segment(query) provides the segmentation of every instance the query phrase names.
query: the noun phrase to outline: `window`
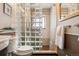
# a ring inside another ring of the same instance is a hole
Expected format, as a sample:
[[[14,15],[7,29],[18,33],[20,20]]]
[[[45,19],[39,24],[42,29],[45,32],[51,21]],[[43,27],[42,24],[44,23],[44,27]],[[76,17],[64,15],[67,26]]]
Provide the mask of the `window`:
[[[40,28],[45,28],[45,17],[40,17],[32,19],[32,23],[34,28],[36,27],[37,28],[42,27]]]

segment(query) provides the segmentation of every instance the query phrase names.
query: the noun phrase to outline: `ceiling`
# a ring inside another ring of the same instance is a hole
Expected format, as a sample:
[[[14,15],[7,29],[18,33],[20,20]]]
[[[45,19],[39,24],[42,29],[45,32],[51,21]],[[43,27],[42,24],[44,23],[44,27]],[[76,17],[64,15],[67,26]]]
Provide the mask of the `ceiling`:
[[[70,7],[76,3],[72,4],[74,3],[62,3],[61,6],[64,7]]]
[[[51,8],[53,5],[53,3],[30,3],[26,4],[26,6],[30,6],[32,8]]]
[[[50,8],[56,4],[52,3],[22,3],[20,5],[23,7],[27,6],[25,7],[37,8]]]

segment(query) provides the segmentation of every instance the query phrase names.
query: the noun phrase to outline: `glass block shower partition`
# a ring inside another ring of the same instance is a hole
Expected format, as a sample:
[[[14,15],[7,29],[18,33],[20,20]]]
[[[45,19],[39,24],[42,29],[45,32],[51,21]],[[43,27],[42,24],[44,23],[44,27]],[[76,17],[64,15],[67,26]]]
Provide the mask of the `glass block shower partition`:
[[[42,42],[43,44],[42,40],[43,42],[42,38],[43,40],[42,35],[43,31],[41,30],[45,29],[45,18],[46,20],[45,15],[42,14],[42,10],[43,9],[39,8],[34,9],[34,12],[32,10],[30,6],[29,5],[26,9],[26,4],[19,4],[17,5],[18,9],[18,11],[16,8],[16,30],[17,44],[18,47],[22,46],[26,46],[24,47],[29,46],[33,48],[33,51],[38,51],[44,48],[42,48],[43,46]],[[32,11],[34,14],[32,16]]]
[[[18,19],[17,22],[17,29],[16,33],[18,41],[18,47],[23,46],[31,46],[33,49],[33,51],[37,51],[42,49],[42,38],[41,34],[42,30],[42,21],[39,20],[41,19],[32,19],[31,22],[27,22],[27,19]]]

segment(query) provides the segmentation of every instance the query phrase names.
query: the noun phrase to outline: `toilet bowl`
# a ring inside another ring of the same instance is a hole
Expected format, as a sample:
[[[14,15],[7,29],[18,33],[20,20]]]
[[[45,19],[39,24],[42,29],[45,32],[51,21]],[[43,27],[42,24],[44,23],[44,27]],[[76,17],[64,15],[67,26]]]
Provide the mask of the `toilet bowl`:
[[[20,47],[19,47],[14,51],[13,52],[14,55],[21,56],[28,56],[32,55],[33,50],[32,47],[28,46],[22,46]]]

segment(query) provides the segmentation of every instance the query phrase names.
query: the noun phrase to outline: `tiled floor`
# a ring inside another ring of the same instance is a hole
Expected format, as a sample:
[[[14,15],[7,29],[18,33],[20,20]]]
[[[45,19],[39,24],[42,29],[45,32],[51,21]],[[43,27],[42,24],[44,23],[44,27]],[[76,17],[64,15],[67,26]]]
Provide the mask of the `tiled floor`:
[[[47,45],[48,46],[43,46],[43,49],[39,51],[37,51],[30,56],[57,56],[57,51],[49,50],[49,46]],[[7,55],[7,48],[6,48],[1,51],[0,52],[0,56],[18,56],[13,54],[14,53],[8,53]]]

